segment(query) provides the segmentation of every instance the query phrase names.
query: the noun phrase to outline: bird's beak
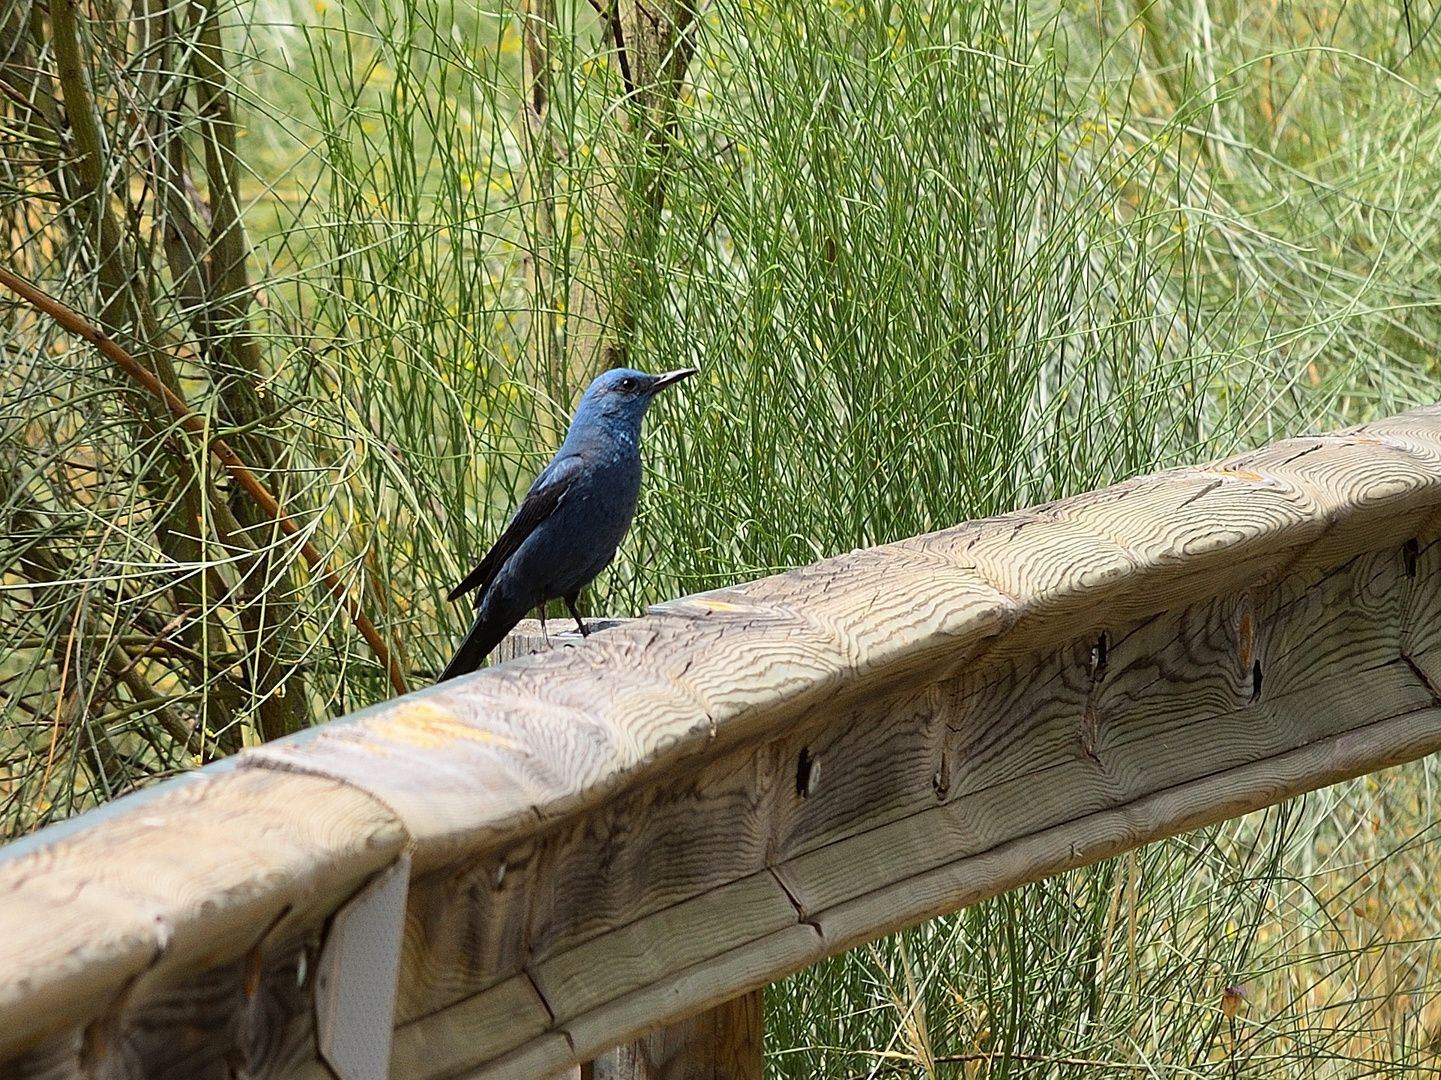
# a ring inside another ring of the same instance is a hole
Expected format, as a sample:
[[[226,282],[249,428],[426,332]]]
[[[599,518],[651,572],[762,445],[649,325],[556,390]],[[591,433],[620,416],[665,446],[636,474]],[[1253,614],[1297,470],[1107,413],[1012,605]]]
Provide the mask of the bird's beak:
[[[658,376],[652,386],[652,393],[656,393],[697,373],[697,368],[685,368],[664,373]]]

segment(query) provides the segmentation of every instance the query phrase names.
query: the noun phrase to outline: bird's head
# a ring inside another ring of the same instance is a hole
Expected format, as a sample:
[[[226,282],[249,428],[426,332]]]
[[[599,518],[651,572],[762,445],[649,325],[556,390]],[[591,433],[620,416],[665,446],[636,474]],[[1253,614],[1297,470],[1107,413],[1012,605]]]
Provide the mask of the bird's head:
[[[632,423],[638,425],[650,403],[658,392],[696,373],[696,368],[686,368],[660,374],[651,374],[627,368],[615,368],[602,373],[588,387],[577,410],[574,423],[578,423],[584,418],[613,422]]]

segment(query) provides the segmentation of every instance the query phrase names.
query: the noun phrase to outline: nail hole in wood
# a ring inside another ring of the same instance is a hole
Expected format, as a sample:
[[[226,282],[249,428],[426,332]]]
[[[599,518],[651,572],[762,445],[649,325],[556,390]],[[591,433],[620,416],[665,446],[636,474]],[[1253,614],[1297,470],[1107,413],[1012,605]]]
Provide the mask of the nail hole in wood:
[[[943,755],[938,769],[933,775],[933,788],[937,799],[943,802],[948,795],[951,783],[949,758]]]
[[[1108,657],[1109,642],[1107,632],[1102,632],[1093,646],[1091,653],[1090,671],[1092,680],[1099,683],[1105,676]]]
[[[1404,571],[1407,578],[1415,578],[1419,553],[1419,544],[1417,539],[1413,538],[1406,541],[1402,548]]]
[[[807,747],[802,749],[799,754],[796,778],[796,786],[797,794],[802,798],[809,798],[817,790],[820,770],[820,762],[818,757],[812,757]]]
[[[1254,662],[1252,669],[1252,686],[1251,701],[1255,702],[1259,700],[1261,694],[1262,684],[1262,667],[1259,659]]]

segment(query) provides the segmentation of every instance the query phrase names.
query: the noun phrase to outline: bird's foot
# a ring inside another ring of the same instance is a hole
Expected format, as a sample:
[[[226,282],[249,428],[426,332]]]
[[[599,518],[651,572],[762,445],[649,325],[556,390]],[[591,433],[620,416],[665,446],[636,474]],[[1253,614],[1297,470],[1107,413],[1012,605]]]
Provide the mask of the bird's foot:
[[[588,637],[590,631],[582,619],[577,610],[576,603],[577,595],[564,597],[565,602],[568,610],[575,622],[583,638]]]

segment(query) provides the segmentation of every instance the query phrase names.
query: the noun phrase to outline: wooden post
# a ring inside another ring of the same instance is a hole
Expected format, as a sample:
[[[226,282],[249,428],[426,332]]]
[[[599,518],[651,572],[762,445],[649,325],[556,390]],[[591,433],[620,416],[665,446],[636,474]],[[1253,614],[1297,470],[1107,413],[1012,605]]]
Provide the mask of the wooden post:
[[[761,1080],[763,1069],[764,991],[762,987],[629,1043],[613,1048],[575,1070],[561,1074],[558,1080],[603,1080]],[[568,623],[560,620],[548,620],[549,635],[542,635],[539,620],[524,620],[498,646],[491,662],[500,662],[579,643],[583,638],[573,627],[564,633],[553,632]],[[597,619],[586,622],[593,632],[621,625],[625,620]]]
[[[757,989],[702,1013],[602,1054],[581,1072],[583,1080],[761,1080],[763,1061],[763,989]]]

